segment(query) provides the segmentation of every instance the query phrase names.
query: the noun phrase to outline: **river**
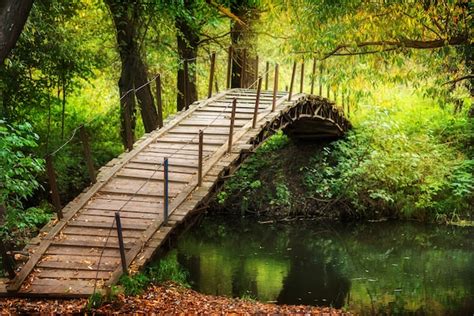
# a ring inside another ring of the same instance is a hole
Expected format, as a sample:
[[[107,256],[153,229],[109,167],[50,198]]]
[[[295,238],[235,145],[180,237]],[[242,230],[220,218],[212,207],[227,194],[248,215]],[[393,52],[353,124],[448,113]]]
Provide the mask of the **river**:
[[[255,218],[207,215],[203,220],[181,236],[174,247],[165,257],[187,271],[188,281],[193,289],[208,294],[240,297],[281,304],[302,304],[332,306],[349,310],[362,314],[395,314],[406,313],[450,315],[472,315],[474,308],[474,228],[402,222],[358,223],[339,223],[304,220],[281,223],[259,224]]]

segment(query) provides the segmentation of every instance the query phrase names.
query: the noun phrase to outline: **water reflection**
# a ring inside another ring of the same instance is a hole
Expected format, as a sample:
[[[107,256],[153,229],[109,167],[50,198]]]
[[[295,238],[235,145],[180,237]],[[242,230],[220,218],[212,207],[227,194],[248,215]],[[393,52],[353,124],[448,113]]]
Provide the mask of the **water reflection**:
[[[470,315],[474,309],[474,229],[406,223],[380,223],[349,225],[314,222],[294,222],[286,224],[258,224],[254,219],[228,218],[212,216],[207,218],[180,238],[176,248],[168,254],[189,272],[189,280],[193,288],[203,293],[241,297],[251,297],[263,301],[291,304],[304,304],[343,307],[365,314],[386,313],[401,313]]]

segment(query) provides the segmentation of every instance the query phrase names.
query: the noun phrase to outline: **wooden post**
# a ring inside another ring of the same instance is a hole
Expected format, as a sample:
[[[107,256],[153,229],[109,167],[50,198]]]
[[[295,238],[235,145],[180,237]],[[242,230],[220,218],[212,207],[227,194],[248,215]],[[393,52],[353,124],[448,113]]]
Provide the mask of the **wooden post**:
[[[215,86],[214,84],[215,88],[215,92],[218,93],[219,93],[219,90],[217,78],[216,78],[214,82]]]
[[[311,95],[315,94],[314,93],[315,76],[316,68],[316,58],[314,58],[313,61],[312,73],[311,78]]]
[[[327,99],[330,100],[330,85],[331,84],[327,83]]]
[[[208,89],[208,97],[209,99],[212,95],[213,85],[214,81],[215,63],[215,61],[216,55],[214,51],[211,55],[210,68],[209,82]]]
[[[305,67],[304,59],[301,64],[301,68],[300,81],[300,93],[303,93],[304,85],[304,65]]]
[[[46,161],[46,169],[48,177],[48,181],[49,183],[51,196],[53,204],[56,210],[58,219],[60,220],[63,218],[62,207],[60,201],[59,192],[57,186],[56,177],[53,164],[53,158],[51,155],[47,155],[45,159]]]
[[[81,142],[82,142],[85,159],[91,183],[96,183],[96,173],[92,157],[91,150],[89,145],[87,133],[85,129],[84,125],[81,125],[79,129]]]
[[[188,81],[189,77],[188,70],[188,62],[186,58],[184,61],[184,95],[183,97],[185,106],[185,110],[188,110],[189,102],[189,98]]]
[[[274,112],[276,107],[276,97],[278,89],[278,83],[279,77],[278,79],[279,73],[279,65],[277,64],[275,65],[274,82],[273,94],[272,105],[272,112]]]
[[[253,117],[252,128],[256,128],[256,125],[258,113],[260,96],[262,83],[262,77],[259,77],[258,80],[257,91]]]
[[[267,60],[266,64],[265,73],[265,88],[266,92],[268,90],[269,76],[269,63]]]
[[[232,104],[232,109],[230,121],[229,136],[228,143],[228,147],[227,152],[230,153],[231,153],[232,146],[233,136],[234,125],[236,108],[237,102],[237,98],[234,98]]]
[[[4,269],[7,273],[8,274],[8,278],[11,279],[15,278],[16,275],[14,269],[14,263],[11,257],[12,256],[9,256],[7,252],[6,247],[2,239],[0,239],[0,252],[2,259],[2,265]]]
[[[319,96],[322,97],[322,93],[323,87],[322,82],[323,68],[323,64],[320,64],[320,70],[319,74],[320,72],[319,79]]]
[[[120,254],[121,260],[122,270],[123,274],[128,275],[128,270],[126,260],[124,243],[123,238],[121,221],[120,214],[119,212],[115,212],[115,217],[117,233]]]
[[[247,72],[246,68],[247,66],[247,49],[244,49],[243,52],[242,62],[241,69],[241,88],[246,88]]]
[[[165,157],[164,160],[164,224],[167,224],[168,219],[169,197],[169,193],[168,189],[169,183],[168,184],[169,179],[168,170],[169,167],[168,162],[168,158]]]
[[[296,68],[296,60],[293,65],[291,80],[290,85],[289,93],[288,97],[288,101],[291,101],[292,94],[294,83]]]
[[[198,186],[200,186],[202,185],[202,181],[203,163],[203,131],[201,130],[199,130],[199,138],[198,157]]]
[[[334,101],[337,106],[338,91],[338,87],[336,84],[334,91]]]
[[[255,79],[258,80],[259,74],[259,57],[260,56],[256,55],[255,64]]]
[[[227,73],[227,77],[226,88],[229,89],[231,88],[231,84],[232,68],[233,53],[233,49],[232,46],[229,46],[228,51],[228,56]]]
[[[161,76],[159,73],[156,78],[156,96],[157,108],[158,124],[159,128],[162,128],[163,126],[163,115],[162,96],[161,77]]]

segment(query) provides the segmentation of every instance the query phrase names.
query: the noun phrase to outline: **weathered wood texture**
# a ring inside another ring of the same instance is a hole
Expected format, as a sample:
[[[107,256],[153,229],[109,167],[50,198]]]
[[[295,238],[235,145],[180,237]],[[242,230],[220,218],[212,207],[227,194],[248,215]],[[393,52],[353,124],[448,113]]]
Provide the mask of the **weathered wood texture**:
[[[95,289],[101,291],[117,282],[123,271],[115,218],[115,211],[120,213],[125,260],[131,273],[139,269],[148,262],[176,227],[191,214],[202,208],[209,197],[222,182],[222,177],[236,169],[244,159],[271,134],[300,120],[321,122],[319,132],[334,135],[341,135],[351,126],[335,105],[326,99],[296,93],[289,102],[287,93],[278,92],[274,112],[272,108],[273,92],[261,91],[259,107],[255,107],[256,91],[248,89],[233,89],[220,93],[209,99],[191,104],[189,109],[165,121],[164,127],[146,135],[135,144],[133,150],[123,154],[99,170],[96,183],[62,209],[65,217],[46,226],[40,236],[25,249],[30,252],[30,258],[20,269],[15,278],[4,288],[0,288],[0,294],[18,296],[81,297],[91,295]],[[163,158],[168,158],[169,164],[168,184],[169,204],[169,216],[166,224],[164,220],[164,185]],[[230,117],[235,114],[235,123],[231,131]],[[201,130],[205,135],[201,144],[199,134]],[[231,106],[235,98],[237,102],[234,112]],[[230,131],[233,140],[228,148]],[[202,167],[198,168],[201,156]],[[257,118],[253,122],[254,112]]]

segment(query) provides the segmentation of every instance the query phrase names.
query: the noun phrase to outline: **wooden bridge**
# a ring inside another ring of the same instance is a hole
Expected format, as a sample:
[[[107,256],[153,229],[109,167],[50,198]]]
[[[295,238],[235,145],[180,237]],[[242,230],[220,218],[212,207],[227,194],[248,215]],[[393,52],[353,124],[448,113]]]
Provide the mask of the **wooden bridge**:
[[[300,93],[289,97],[288,93],[245,89],[231,89],[191,105],[188,110],[181,112],[166,121],[164,127],[142,137],[129,152],[124,153],[101,169],[96,183],[63,208],[63,218],[50,223],[27,249],[30,255],[24,265],[18,269],[13,279],[3,285],[0,294],[16,296],[87,297],[95,291],[102,291],[117,282],[124,271],[136,271],[145,265],[160,248],[173,230],[191,214],[203,209],[207,201],[223,182],[223,177],[234,171],[247,156],[269,136],[280,129],[286,128],[297,136],[341,136],[348,129],[350,124],[340,109],[327,99]],[[120,216],[123,245],[121,249],[117,231],[116,211]]]

